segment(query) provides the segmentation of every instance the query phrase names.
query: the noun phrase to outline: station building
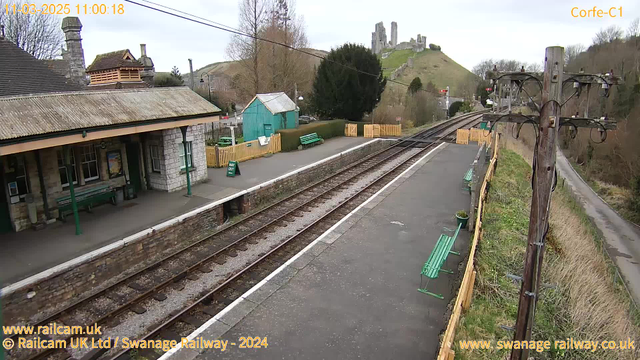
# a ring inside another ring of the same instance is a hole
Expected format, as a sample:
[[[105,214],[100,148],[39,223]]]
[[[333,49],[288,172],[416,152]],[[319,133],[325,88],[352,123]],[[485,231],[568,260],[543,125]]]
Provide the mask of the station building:
[[[0,232],[15,231],[41,226],[63,216],[59,210],[68,206],[70,198],[91,204],[92,198],[118,202],[125,195],[147,190],[175,191],[187,187],[187,168],[191,183],[203,182],[207,177],[204,124],[217,121],[220,110],[187,87],[122,89],[118,90],[90,89],[83,83],[84,71],[77,76],[64,76],[51,70],[47,63],[36,59],[0,36],[0,169]],[[144,71],[143,67],[128,67],[126,71]],[[128,51],[117,54],[125,57],[131,56]],[[140,76],[134,73],[135,82],[140,82]]]

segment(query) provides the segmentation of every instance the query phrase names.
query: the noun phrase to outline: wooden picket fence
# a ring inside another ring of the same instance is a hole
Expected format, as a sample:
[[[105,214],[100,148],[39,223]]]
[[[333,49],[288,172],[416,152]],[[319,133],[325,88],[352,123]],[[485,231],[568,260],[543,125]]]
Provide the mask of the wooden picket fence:
[[[350,137],[357,137],[357,124],[345,124],[345,136]]]
[[[263,156],[270,153],[273,154],[281,151],[281,134],[272,134],[269,143],[262,147],[257,140],[246,142],[232,146],[225,147],[209,146],[206,147],[207,165],[209,167],[224,167],[228,165],[229,161],[233,160],[239,162]]]
[[[490,131],[476,128],[472,128],[470,129],[458,129],[456,135],[456,144],[467,144],[471,141],[478,142],[479,146],[485,143],[490,146],[492,137]]]
[[[456,328],[463,310],[468,310],[471,304],[473,293],[473,289],[476,276],[476,270],[474,270],[474,259],[478,243],[482,238],[482,218],[487,192],[488,183],[492,179],[496,165],[498,150],[498,142],[496,137],[493,142],[494,144],[492,157],[479,194],[477,213],[473,237],[464,275],[456,299],[454,307],[441,343],[440,349],[437,360],[451,360],[455,358],[455,353],[452,349]]]
[[[364,126],[364,138],[372,138],[384,136],[401,136],[401,125],[376,124],[368,124]]]
[[[471,128],[470,131],[469,141],[482,142],[490,142],[490,134],[489,130],[485,130],[476,128]]]
[[[465,144],[465,145],[469,143],[469,130],[465,129],[457,129],[456,138],[456,143],[459,144]]]

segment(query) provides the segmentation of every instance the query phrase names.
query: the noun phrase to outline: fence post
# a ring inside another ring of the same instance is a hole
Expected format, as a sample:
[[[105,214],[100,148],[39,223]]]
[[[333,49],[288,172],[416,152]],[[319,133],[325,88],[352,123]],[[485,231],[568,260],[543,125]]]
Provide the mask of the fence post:
[[[215,160],[215,167],[220,167],[219,149],[218,145],[217,144],[214,146]]]

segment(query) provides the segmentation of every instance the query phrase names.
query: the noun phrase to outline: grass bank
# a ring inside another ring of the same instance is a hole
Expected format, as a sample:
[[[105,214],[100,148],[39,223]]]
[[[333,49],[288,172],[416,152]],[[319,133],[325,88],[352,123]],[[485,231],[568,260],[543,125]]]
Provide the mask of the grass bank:
[[[596,176],[592,176],[588,170],[583,166],[576,163],[572,158],[567,156],[572,166],[597,194],[619,214],[627,220],[640,225],[640,212],[633,211],[629,206],[629,200],[632,196],[631,189],[622,187],[598,180]]]
[[[558,186],[553,196],[549,231],[545,251],[542,281],[556,287],[542,290],[537,308],[532,340],[561,340],[572,337],[577,340],[590,340],[594,341],[638,339],[638,315],[631,311],[631,303],[622,285],[615,277],[615,270],[602,250],[602,242],[597,231],[566,188]],[[521,275],[527,235],[531,189],[531,169],[529,164],[513,150],[502,149],[495,175],[491,183],[483,219],[483,237],[479,245],[476,260],[477,276],[472,306],[463,316],[458,327],[454,344],[457,359],[503,359],[509,354],[508,350],[464,350],[459,347],[458,340],[492,340],[494,344],[499,340],[511,340],[514,334],[500,327],[514,325],[518,304],[519,284],[508,278],[507,274]],[[628,350],[620,351],[599,349],[595,351],[552,349],[539,353],[534,351],[529,355],[538,359],[637,359],[639,353]]]

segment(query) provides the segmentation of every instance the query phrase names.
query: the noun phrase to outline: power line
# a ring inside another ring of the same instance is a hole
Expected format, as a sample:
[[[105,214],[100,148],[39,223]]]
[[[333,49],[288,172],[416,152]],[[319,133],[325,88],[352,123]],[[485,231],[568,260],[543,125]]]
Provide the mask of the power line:
[[[178,14],[151,6],[130,0],[125,0],[126,2],[179,18],[185,20],[224,31],[237,35],[251,38],[257,40],[266,42],[277,45],[314,57],[330,62],[362,74],[378,78],[378,75],[364,71],[358,69],[307,51],[296,48],[287,44],[245,33],[232,27],[222,24],[185,12],[145,0],[141,0],[179,13],[181,14]],[[387,79],[387,81],[409,87],[409,85],[405,83],[395,80]]]

